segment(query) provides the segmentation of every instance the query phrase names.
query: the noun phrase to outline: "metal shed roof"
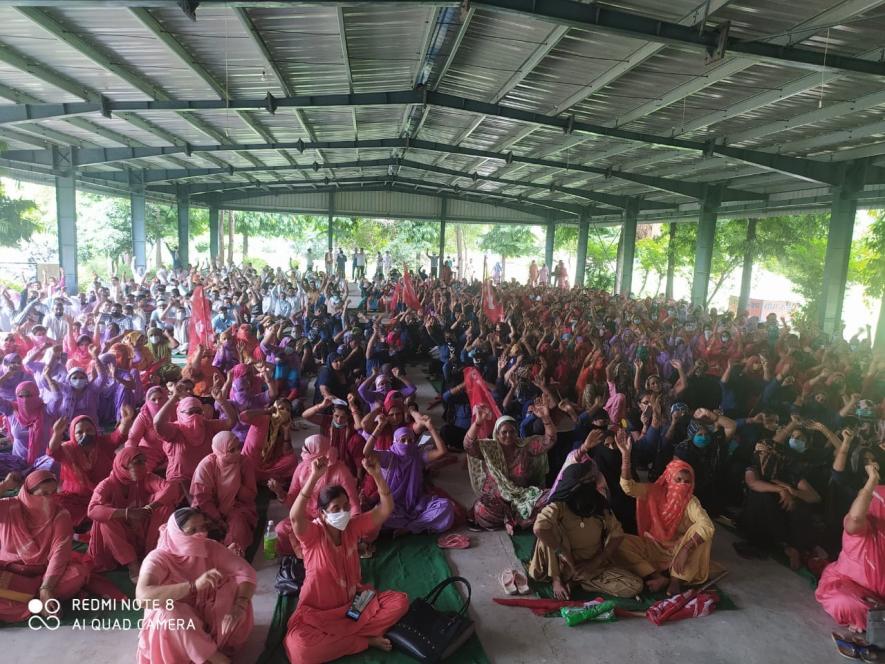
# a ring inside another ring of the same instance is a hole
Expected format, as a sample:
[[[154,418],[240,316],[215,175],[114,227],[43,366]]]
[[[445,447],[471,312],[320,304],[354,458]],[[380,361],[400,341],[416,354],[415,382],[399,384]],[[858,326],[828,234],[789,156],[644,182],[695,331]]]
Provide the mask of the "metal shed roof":
[[[640,220],[693,218],[709,184],[725,186],[721,216],[763,215],[826,208],[849,160],[869,159],[861,206],[885,205],[885,7],[885,0],[806,0],[801,3],[773,3],[766,0],[625,0],[609,5],[559,0],[486,0],[473,2],[224,0],[20,0],[0,4],[0,173],[50,183],[69,152],[81,188],[127,193],[130,181],[144,179],[149,197],[167,198],[186,190],[194,203],[311,212],[334,191],[350,214],[434,217],[444,200],[449,218],[528,223],[554,220],[611,223],[633,199],[640,202]]]

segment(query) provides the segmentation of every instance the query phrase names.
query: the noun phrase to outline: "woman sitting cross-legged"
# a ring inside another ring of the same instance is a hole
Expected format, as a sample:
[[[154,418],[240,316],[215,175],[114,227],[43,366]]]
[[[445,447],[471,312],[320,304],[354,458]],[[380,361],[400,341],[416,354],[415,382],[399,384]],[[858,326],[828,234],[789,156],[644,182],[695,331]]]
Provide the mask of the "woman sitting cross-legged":
[[[214,435],[212,442],[213,453],[205,457],[198,465],[191,484],[192,507],[200,510],[210,521],[210,533],[218,532],[223,544],[242,557],[252,540],[257,521],[256,500],[257,491],[254,468],[250,459],[241,455],[241,443],[232,431],[222,431]]]
[[[867,629],[868,609],[885,604],[885,486],[881,486],[878,463],[871,460],[865,466],[867,481],[858,493],[845,518],[841,552],[838,559],[825,568],[819,582],[815,595],[819,603],[839,624],[848,626],[850,630],[859,632]]]
[[[110,476],[98,484],[89,503],[88,516],[93,522],[89,544],[89,555],[94,561],[96,571],[113,569],[120,565],[128,566],[131,578],[136,582],[141,561],[147,553],[155,548],[161,527],[168,519],[180,497],[179,484],[168,483],[157,475],[147,472],[147,458],[142,447],[125,447],[115,456]]]
[[[816,556],[826,559],[826,552],[818,545],[823,536],[822,529],[815,525],[813,505],[820,503],[820,495],[802,475],[803,464],[787,454],[774,442],[762,440],[756,444],[754,452],[754,464],[746,470],[745,479],[747,490],[744,507],[739,523],[741,530],[746,534],[751,545],[763,549],[780,545],[788,558],[791,568],[795,570],[801,567],[804,556]]]
[[[625,493],[637,499],[637,516],[638,536],[626,535],[617,553],[619,563],[646,580],[646,587],[654,593],[667,588],[668,595],[681,592],[681,583],[694,584],[703,583],[708,579],[710,570],[710,554],[714,532],[713,523],[693,493],[694,479],[692,468],[688,463],[678,459],[671,461],[655,483],[642,483],[632,480],[631,459],[632,441],[627,433],[620,429],[616,436],[616,442],[622,454],[621,485]]]
[[[245,643],[253,627],[252,597],[256,583],[256,572],[248,563],[221,544],[207,537],[209,525],[201,511],[191,508],[181,508],[172,515],[161,532],[157,548],[148,554],[143,564],[136,590],[136,598],[159,607],[145,609],[144,624],[139,635],[137,658],[138,664],[180,664],[186,662],[205,662],[211,664],[229,664],[231,655]],[[182,626],[177,629],[166,628],[169,623]]]
[[[576,584],[591,592],[600,592],[619,597],[633,597],[643,590],[643,580],[630,572],[615,567],[610,561],[622,542],[624,534],[620,524],[608,505],[607,496],[601,493],[597,481],[599,474],[592,459],[566,467],[547,506],[543,508],[535,520],[534,531],[537,541],[528,570],[530,578],[540,581],[551,581],[556,599],[570,599],[570,584]]]
[[[76,596],[89,577],[89,570],[82,563],[71,560],[73,531],[69,513],[56,502],[55,495],[58,485],[56,478],[49,470],[38,470],[28,475],[15,497],[0,499],[0,593],[0,622],[17,622],[27,619],[31,614],[28,608],[28,599],[17,600],[9,598],[3,591],[19,591],[25,597],[33,597],[35,592],[44,605],[49,599],[62,600]],[[0,485],[0,494],[15,488],[18,481],[9,475]]]
[[[418,447],[412,427],[403,426],[394,431],[392,444],[389,450],[374,452],[374,434],[370,434],[363,451],[363,456],[376,455],[383,469],[383,473],[392,493],[395,505],[393,513],[385,523],[385,529],[401,532],[418,533],[424,532],[443,533],[453,525],[455,513],[453,503],[446,498],[428,494],[424,487],[424,469],[426,464],[441,459],[447,452],[444,442],[427,415],[415,415],[415,421],[426,427],[434,442],[434,449],[424,452]],[[386,423],[384,416],[377,424],[377,430],[383,429]]]
[[[515,420],[508,416],[501,416],[495,423],[491,439],[477,439],[479,428],[492,419],[492,412],[487,406],[477,405],[474,410],[474,420],[464,439],[464,447],[467,452],[471,484],[479,496],[473,506],[474,520],[478,526],[489,529],[505,527],[530,527],[537,513],[546,503],[547,493],[542,488],[548,469],[547,453],[557,441],[556,428],[546,406],[537,404],[532,407],[544,424],[544,436],[519,437]]]
[[[294,535],[299,540],[305,563],[306,579],[301,591],[297,607],[288,624],[285,646],[289,661],[301,664],[319,664],[364,651],[371,646],[389,651],[392,645],[383,635],[406,614],[409,605],[408,598],[404,593],[391,591],[377,592],[362,583],[358,542],[379,529],[394,511],[394,502],[377,460],[372,457],[363,460],[364,469],[375,479],[381,502],[370,511],[351,518],[350,507],[347,495],[342,487],[333,485],[322,490],[317,503],[323,516],[309,520],[307,509],[313,490],[326,471],[329,461],[324,457],[318,457],[311,463],[311,474],[289,513]],[[346,615],[357,595],[366,592],[374,593],[356,621]]]

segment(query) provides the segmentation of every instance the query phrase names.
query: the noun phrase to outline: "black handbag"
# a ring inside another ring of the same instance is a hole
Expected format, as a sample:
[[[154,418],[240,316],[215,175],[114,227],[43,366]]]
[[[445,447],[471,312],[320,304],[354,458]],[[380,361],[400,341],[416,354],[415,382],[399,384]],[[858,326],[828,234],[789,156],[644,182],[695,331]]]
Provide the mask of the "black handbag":
[[[275,588],[280,595],[298,595],[305,579],[305,569],[303,561],[295,556],[284,556],[281,560],[275,584]]]
[[[442,661],[450,656],[474,634],[475,627],[471,619],[467,616],[471,595],[471,587],[468,581],[462,577],[450,577],[439,584],[424,597],[415,599],[404,617],[385,634],[395,648],[421,662],[433,663]],[[460,581],[467,589],[467,599],[458,612],[444,612],[437,609],[434,605],[442,591],[449,585]]]

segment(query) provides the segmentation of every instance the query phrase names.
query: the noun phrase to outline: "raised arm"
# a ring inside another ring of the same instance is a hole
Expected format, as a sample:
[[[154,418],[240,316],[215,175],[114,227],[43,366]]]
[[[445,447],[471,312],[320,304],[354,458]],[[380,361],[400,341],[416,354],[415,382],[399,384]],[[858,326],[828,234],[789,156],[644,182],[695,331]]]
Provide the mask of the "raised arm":
[[[865,467],[868,476],[867,481],[853,502],[849,511],[844,520],[844,524],[845,532],[851,535],[856,535],[864,533],[867,528],[867,514],[877,486],[879,482],[879,472],[874,464],[870,464]]]
[[[307,507],[317,483],[328,469],[328,460],[325,456],[312,460],[311,468],[311,472],[306,483],[301,488],[290,510],[289,517],[296,537],[304,535],[309,527],[310,523],[307,513]]]

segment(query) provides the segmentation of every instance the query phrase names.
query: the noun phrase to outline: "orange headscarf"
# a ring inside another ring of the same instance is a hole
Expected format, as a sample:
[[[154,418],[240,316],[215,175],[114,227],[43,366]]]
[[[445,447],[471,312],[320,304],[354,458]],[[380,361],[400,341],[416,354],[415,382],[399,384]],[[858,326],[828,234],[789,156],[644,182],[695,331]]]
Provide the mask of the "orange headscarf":
[[[695,479],[691,464],[675,458],[668,464],[663,473],[654,484],[649,486],[645,497],[637,500],[637,522],[639,536],[648,536],[662,543],[672,542],[683,517],[686,508],[693,495]],[[685,469],[691,476],[691,483],[683,484],[674,481],[677,474]]]

